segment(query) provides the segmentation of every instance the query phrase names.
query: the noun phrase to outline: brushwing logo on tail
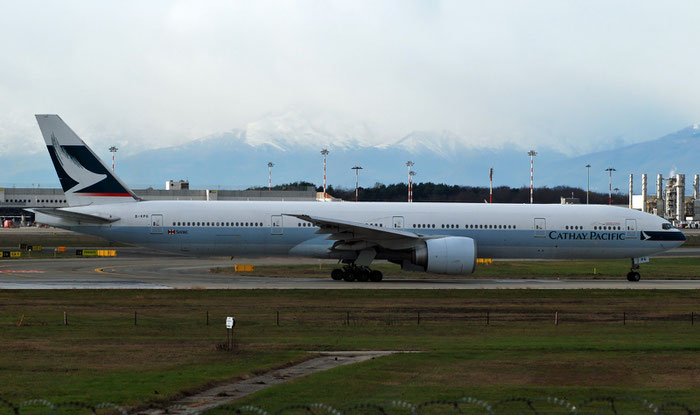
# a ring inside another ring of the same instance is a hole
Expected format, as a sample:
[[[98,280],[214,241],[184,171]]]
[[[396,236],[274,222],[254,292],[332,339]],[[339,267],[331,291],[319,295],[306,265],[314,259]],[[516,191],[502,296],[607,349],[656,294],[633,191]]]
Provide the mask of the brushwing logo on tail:
[[[72,192],[76,192],[96,184],[107,178],[107,174],[98,174],[91,171],[84,167],[76,158],[71,155],[61,146],[53,133],[51,135],[51,140],[56,158],[67,175],[78,184],[69,189]]]

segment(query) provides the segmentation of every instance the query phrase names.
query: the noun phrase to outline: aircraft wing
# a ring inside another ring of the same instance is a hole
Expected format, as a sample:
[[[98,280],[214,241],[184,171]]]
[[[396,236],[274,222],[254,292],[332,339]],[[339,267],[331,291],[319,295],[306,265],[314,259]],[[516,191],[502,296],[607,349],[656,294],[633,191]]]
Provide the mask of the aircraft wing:
[[[50,216],[57,217],[71,221],[74,221],[79,223],[100,224],[105,224],[114,222],[119,220],[121,218],[115,217],[106,217],[76,212],[60,208],[34,208],[25,210],[35,213],[44,214]]]
[[[319,228],[316,233],[329,235],[327,239],[335,240],[339,241],[334,244],[333,249],[344,250],[360,250],[366,247],[379,246],[389,249],[407,249],[412,247],[418,242],[426,238],[422,235],[401,229],[380,227],[357,222],[299,214],[289,214],[286,216],[291,216],[311,223],[315,226]]]

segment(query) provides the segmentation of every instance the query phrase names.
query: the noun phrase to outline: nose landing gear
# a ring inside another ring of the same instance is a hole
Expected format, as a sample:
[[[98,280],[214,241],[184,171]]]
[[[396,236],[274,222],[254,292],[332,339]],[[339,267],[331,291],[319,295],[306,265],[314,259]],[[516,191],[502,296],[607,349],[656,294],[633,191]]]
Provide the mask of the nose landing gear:
[[[632,282],[636,282],[640,281],[641,277],[640,273],[638,271],[640,267],[640,261],[636,258],[632,258],[632,263],[631,268],[629,273],[628,271],[627,277],[628,281]]]

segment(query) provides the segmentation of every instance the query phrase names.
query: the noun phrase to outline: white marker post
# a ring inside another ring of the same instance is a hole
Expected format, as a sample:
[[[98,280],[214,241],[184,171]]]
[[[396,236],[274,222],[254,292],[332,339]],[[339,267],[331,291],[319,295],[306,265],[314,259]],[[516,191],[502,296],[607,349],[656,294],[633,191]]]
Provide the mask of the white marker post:
[[[232,350],[233,336],[233,329],[235,326],[235,319],[230,316],[226,318],[227,338],[227,346],[229,350]]]

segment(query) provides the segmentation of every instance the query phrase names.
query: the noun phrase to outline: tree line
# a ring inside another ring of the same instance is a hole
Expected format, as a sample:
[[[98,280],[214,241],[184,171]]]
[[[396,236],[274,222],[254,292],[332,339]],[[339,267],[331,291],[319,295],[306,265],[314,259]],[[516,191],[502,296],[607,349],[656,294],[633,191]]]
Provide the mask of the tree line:
[[[489,201],[489,187],[450,185],[439,183],[425,182],[413,184],[413,201],[418,202],[460,202],[483,203]],[[372,201],[403,202],[407,201],[407,183],[390,184],[376,183],[371,187],[359,187],[359,201]],[[534,203],[560,203],[562,197],[569,198],[578,198],[581,203],[586,204],[586,189],[567,186],[534,188]],[[513,188],[506,186],[500,186],[493,189],[493,203],[529,203],[530,197],[530,187]],[[338,198],[349,201],[355,200],[355,189],[328,185],[327,193]],[[322,186],[317,186],[309,182],[301,181],[292,183],[274,186],[272,190],[305,190],[309,187],[315,187],[317,192],[323,192]],[[589,204],[608,204],[608,193],[589,192]],[[613,192],[612,199],[612,204],[623,205],[628,204],[628,196]],[[256,187],[251,189],[260,190],[264,187]]]

